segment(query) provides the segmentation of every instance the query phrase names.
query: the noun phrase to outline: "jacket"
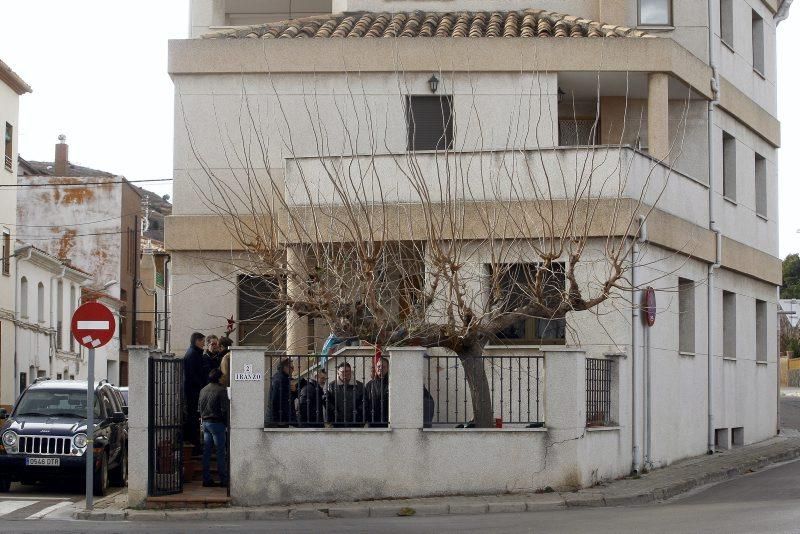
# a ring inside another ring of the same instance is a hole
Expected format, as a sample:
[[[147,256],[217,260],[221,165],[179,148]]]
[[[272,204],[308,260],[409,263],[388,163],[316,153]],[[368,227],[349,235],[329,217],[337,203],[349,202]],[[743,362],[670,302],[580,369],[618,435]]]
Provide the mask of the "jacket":
[[[216,383],[210,383],[201,390],[198,403],[198,409],[203,421],[223,423],[227,423],[227,418],[229,411],[229,401],[226,388]]]
[[[187,350],[183,359],[184,371],[184,390],[188,409],[196,409],[200,392],[208,382],[208,377],[205,368],[202,349],[195,346],[190,346]]]
[[[291,378],[282,370],[280,370],[272,376],[267,415],[267,422],[276,425],[296,424],[297,420],[291,387]]]
[[[324,410],[326,401],[325,390],[315,381],[309,381],[301,390],[299,396],[299,410],[298,414],[299,422],[311,426],[322,426],[325,421],[324,416]]]
[[[363,383],[359,382],[344,384],[337,379],[329,383],[326,393],[326,423],[331,423],[340,426],[359,426],[363,425],[366,419],[365,414],[365,389]]]
[[[366,416],[366,422],[373,426],[386,426],[389,421],[389,383],[387,374],[380,378],[376,378],[367,383],[365,390]]]

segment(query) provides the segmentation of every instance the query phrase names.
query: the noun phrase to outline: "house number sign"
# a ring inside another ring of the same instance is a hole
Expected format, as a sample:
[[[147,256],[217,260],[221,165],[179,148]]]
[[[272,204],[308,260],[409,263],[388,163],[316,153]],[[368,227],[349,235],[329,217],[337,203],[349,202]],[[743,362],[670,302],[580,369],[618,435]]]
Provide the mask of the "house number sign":
[[[262,373],[257,373],[253,372],[253,364],[245,364],[243,370],[243,372],[235,373],[234,378],[235,381],[262,381],[263,377]]]

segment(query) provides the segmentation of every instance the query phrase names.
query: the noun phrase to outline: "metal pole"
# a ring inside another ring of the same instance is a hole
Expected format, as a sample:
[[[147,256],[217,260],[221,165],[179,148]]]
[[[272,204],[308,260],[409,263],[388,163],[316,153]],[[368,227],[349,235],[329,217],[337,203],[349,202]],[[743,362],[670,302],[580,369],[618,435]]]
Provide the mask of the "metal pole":
[[[93,505],[93,479],[94,471],[93,466],[94,462],[93,453],[94,421],[94,379],[95,349],[89,349],[88,356],[87,400],[87,428],[86,432],[87,438],[86,452],[85,456],[86,460],[86,510],[91,512]]]

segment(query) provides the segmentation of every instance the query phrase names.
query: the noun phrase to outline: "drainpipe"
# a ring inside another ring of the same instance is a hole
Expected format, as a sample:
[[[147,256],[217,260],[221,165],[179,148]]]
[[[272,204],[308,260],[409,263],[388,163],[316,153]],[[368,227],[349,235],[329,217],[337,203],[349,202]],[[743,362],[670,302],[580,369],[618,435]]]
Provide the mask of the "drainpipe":
[[[719,101],[719,75],[717,70],[715,40],[712,26],[713,14],[713,2],[708,1],[708,35],[709,65],[712,71],[712,77],[710,81],[712,93],[712,98],[708,103],[708,157],[709,179],[708,200],[709,222],[709,228],[715,235],[715,261],[708,267],[707,290],[707,308],[707,380],[708,436],[707,450],[708,454],[713,454],[715,447],[714,397],[714,364],[715,343],[714,328],[716,311],[715,300],[715,270],[720,268],[722,236],[715,219],[714,172],[715,166],[714,125],[715,108]]]
[[[642,339],[644,346],[643,363],[643,368],[645,376],[644,391],[644,403],[645,407],[644,414],[644,467],[649,469],[652,465],[652,456],[651,452],[652,438],[652,434],[651,401],[652,397],[651,382],[650,331],[650,327],[644,328],[640,317],[640,327],[642,334]],[[646,243],[648,237],[645,217],[640,215],[639,218],[639,232],[638,243]],[[639,305],[641,306],[641,291]]]
[[[53,283],[56,279],[63,282],[67,267],[66,264],[61,264],[61,273],[50,278],[50,324],[51,330],[55,328],[55,335],[51,334],[50,367],[52,367],[52,361],[59,342],[58,338],[59,334],[57,326],[57,307],[58,303],[56,298],[53,295],[55,290],[57,293],[57,285]],[[52,344],[54,340],[56,344]]]
[[[14,299],[15,303],[14,308],[15,315],[14,342],[14,389],[15,393],[13,405],[16,401],[16,400],[20,394],[19,387],[18,349],[17,340],[18,342],[18,331],[19,327],[16,323],[20,320],[19,313],[19,303],[20,281],[19,264],[23,259],[16,257],[17,268],[15,270],[15,292]],[[27,257],[24,258],[25,261],[29,261],[32,257],[33,247],[29,245]]]
[[[164,299],[164,313],[163,348],[164,352],[169,351],[169,300],[170,302],[169,293],[169,265],[171,261],[171,256],[168,256],[165,261],[164,266],[164,290],[165,294]]]
[[[632,358],[632,401],[631,416],[632,442],[632,474],[640,474],[642,466],[642,453],[641,440],[638,419],[638,408],[642,402],[642,382],[639,377],[641,360],[641,353],[640,342],[642,325],[640,311],[641,295],[639,289],[639,276],[637,267],[640,256],[640,244],[643,240],[643,235],[644,215],[638,216],[639,224],[639,230],[634,238],[631,252],[632,306],[631,352]]]

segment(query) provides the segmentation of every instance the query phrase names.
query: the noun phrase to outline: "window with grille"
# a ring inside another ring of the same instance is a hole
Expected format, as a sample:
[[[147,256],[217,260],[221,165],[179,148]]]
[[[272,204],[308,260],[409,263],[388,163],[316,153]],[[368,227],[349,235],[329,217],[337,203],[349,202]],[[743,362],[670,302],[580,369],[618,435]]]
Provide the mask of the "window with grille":
[[[755,156],[755,187],[756,209],[756,213],[766,218],[767,216],[767,178],[766,159],[757,153]]]
[[[280,296],[285,292],[284,287],[285,281],[275,277],[240,276],[238,280],[238,343],[243,346],[252,345],[269,347],[273,350],[284,350],[286,335],[286,307],[281,302]]]
[[[5,152],[4,165],[7,170],[11,171],[13,167],[13,127],[10,123],[6,123],[5,128],[5,136],[4,140],[5,148]]]
[[[752,11],[752,41],[753,63],[753,69],[763,75],[765,72],[765,56],[764,33],[764,23],[763,19],[756,11]]]
[[[2,273],[7,276],[10,275],[11,255],[11,237],[10,232],[4,230],[3,234],[2,251]]]
[[[453,96],[424,96],[408,95],[406,99],[407,145],[408,151],[427,150],[451,150],[453,146],[454,125],[453,106]]]
[[[679,353],[695,354],[695,291],[694,282],[691,280],[679,278],[678,289],[678,304],[679,326],[678,336],[679,340]]]
[[[614,419],[612,413],[613,405],[612,401],[614,372],[614,360],[586,358],[586,426],[592,427],[599,426],[614,426]]]
[[[531,302],[539,298],[535,292],[536,276],[540,265],[533,263],[521,263],[489,266],[490,273],[497,273],[496,283],[499,287],[499,294],[492,296],[492,300],[506,311],[512,311],[525,305],[526,301]],[[494,344],[563,344],[565,339],[566,322],[564,317],[527,317],[523,316],[495,335]],[[557,307],[562,297],[565,287],[563,264],[553,264],[552,271],[544,274],[543,293],[545,302],[548,306]]]
[[[563,118],[558,121],[559,146],[577,146],[596,145],[598,137],[596,133],[600,130],[599,125],[599,121],[593,118]]]

